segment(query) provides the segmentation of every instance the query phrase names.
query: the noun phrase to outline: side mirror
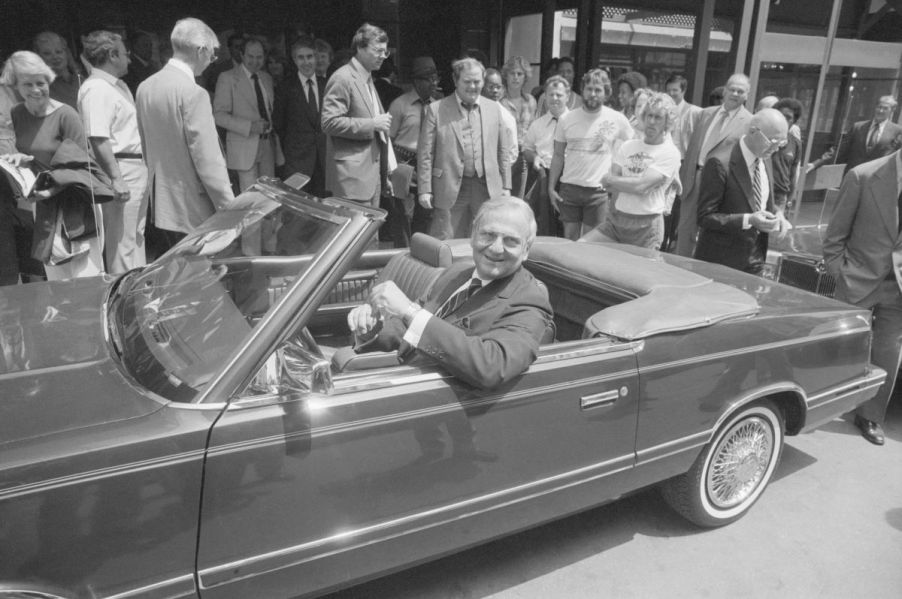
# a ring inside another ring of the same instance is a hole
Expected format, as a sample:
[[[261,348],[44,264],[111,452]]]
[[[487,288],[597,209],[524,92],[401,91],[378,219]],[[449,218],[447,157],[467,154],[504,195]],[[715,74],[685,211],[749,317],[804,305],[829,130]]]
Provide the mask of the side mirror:
[[[330,394],[333,390],[330,362],[326,360],[309,331],[305,328],[298,334],[283,342],[261,367],[246,390],[245,395],[270,394],[294,397],[310,393]]]

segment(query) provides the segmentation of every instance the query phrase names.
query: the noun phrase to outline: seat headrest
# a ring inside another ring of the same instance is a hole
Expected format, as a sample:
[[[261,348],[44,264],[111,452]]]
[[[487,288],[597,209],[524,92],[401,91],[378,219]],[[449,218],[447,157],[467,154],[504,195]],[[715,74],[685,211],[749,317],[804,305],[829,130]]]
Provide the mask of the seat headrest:
[[[450,266],[452,262],[452,255],[451,248],[443,242],[431,236],[421,233],[416,233],[411,237],[410,244],[410,256],[431,266],[445,268]]]

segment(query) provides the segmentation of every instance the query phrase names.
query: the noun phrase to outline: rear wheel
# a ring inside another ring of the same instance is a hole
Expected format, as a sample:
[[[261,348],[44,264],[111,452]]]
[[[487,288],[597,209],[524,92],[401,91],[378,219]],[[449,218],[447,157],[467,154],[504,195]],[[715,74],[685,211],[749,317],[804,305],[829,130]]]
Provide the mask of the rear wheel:
[[[763,400],[742,407],[721,427],[686,474],[667,481],[662,486],[663,497],[682,516],[699,526],[714,527],[725,525],[743,516],[760,496],[771,479],[780,459],[785,435],[782,415],[770,400]]]

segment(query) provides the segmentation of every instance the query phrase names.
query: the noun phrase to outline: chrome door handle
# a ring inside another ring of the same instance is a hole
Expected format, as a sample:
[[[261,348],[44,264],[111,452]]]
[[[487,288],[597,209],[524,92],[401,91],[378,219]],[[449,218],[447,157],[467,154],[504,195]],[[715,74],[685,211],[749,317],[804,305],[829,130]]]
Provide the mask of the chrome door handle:
[[[587,409],[613,405],[619,397],[626,394],[626,387],[624,387],[620,390],[612,390],[580,397],[580,408],[584,410]]]

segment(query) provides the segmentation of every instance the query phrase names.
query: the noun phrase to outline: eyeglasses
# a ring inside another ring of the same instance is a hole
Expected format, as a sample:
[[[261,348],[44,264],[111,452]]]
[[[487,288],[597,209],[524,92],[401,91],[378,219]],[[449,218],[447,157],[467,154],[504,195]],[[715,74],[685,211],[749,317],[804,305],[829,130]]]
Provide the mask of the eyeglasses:
[[[205,50],[209,53],[211,62],[215,62],[219,56],[219,48],[215,47],[199,46],[197,51]]]
[[[776,138],[770,139],[759,129],[756,133],[764,140],[767,145],[767,149],[778,149],[783,147],[787,145],[789,139],[783,138]]]
[[[377,56],[386,59],[391,55],[390,51],[386,48],[379,48],[372,46],[368,46],[369,50],[373,52]]]

